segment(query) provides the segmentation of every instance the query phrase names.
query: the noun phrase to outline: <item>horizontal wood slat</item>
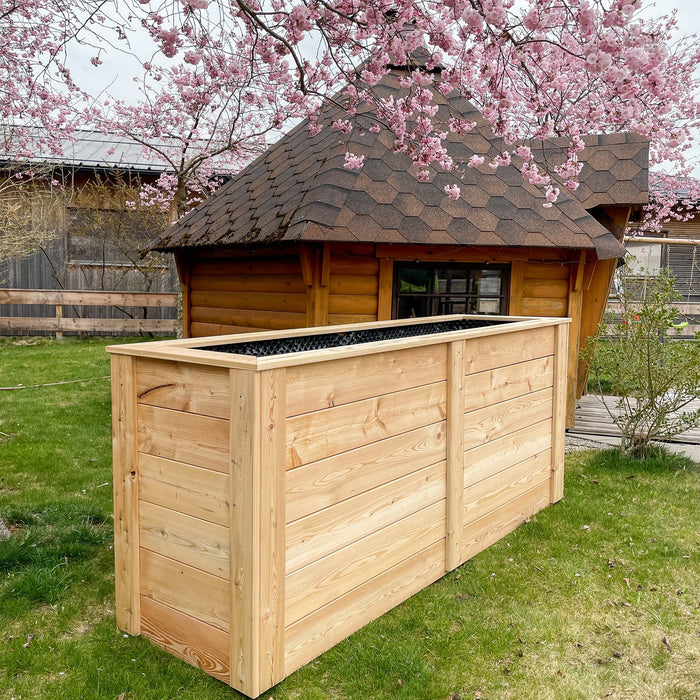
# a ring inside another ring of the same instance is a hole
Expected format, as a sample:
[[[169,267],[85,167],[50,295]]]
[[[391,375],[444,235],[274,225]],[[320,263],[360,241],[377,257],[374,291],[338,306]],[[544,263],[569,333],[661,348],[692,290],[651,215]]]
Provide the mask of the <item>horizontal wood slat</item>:
[[[137,399],[139,403],[191,413],[228,419],[230,399],[228,388],[228,369],[178,362],[170,362],[145,358],[137,358]]]
[[[551,474],[551,450],[547,450],[527,459],[476,484],[465,490],[463,522],[466,525],[505,505],[509,502],[535,487],[549,481]]]
[[[97,306],[122,306],[169,307],[177,307],[177,294],[170,293],[111,292],[82,290],[76,291],[58,290],[0,289],[0,304],[54,305]]]
[[[221,419],[180,412],[141,404],[137,408],[137,438],[139,451],[156,456],[225,473],[229,472],[229,422]]]
[[[517,528],[536,512],[549,505],[549,482],[545,481],[502,507],[469,524],[464,528],[462,536],[462,558],[466,561],[496,542]]]
[[[531,298],[565,299],[568,297],[569,285],[568,279],[535,279],[526,277],[524,281],[523,290],[523,297]]]
[[[287,627],[285,634],[285,673],[289,674],[314,658],[327,649],[443,576],[445,572],[445,557],[444,544],[440,541],[406,559],[390,569],[331,602],[316,612]]]
[[[464,446],[466,450],[486,443],[516,431],[552,416],[553,408],[553,392],[550,387],[539,391],[470,412],[465,414]]]
[[[371,322],[377,320],[377,314],[349,314],[329,313],[328,318],[328,325],[341,325],[359,323]]]
[[[229,634],[223,631],[147,597],[141,596],[142,633],[158,646],[225,683],[230,683],[229,642]]]
[[[288,522],[335,504],[444,459],[445,453],[445,421],[424,427],[287,471],[286,480],[287,501],[286,510]]]
[[[445,381],[376,397],[287,419],[287,466],[306,464],[348,450],[443,420],[446,415]]]
[[[269,274],[266,267],[265,274],[235,275],[230,276],[214,275],[210,276],[202,275],[194,275],[191,279],[190,286],[193,292],[277,292],[293,294],[305,294],[307,289],[302,279],[300,269],[298,275]]]
[[[292,312],[238,309],[215,308],[200,306],[191,306],[190,311],[192,323],[203,323],[234,326],[250,326],[258,328],[277,330],[282,330],[290,328],[303,328],[306,323],[306,314]]]
[[[445,498],[445,462],[440,462],[344,501],[336,505],[295,521],[286,527],[286,574],[290,573],[326,556],[418,511],[427,506]]]
[[[230,518],[228,498],[229,476],[222,473],[141,453],[139,457],[139,499],[146,501],[198,518],[224,526],[228,525]]]
[[[522,299],[522,314],[528,316],[533,316],[544,315],[554,317],[562,317],[566,316],[568,309],[568,299],[526,298]]]
[[[545,419],[539,422],[499,438],[478,446],[465,452],[464,488],[466,488],[492,475],[501,469],[505,469],[547,450],[551,447],[551,420]]]
[[[142,595],[224,631],[228,632],[230,628],[230,613],[231,607],[230,584],[225,580],[142,548],[140,552],[140,562],[142,578]]]
[[[285,580],[286,596],[285,620],[290,624],[300,619],[399,563],[440,540],[444,550],[445,526],[445,502],[440,501],[404,519],[287,576]]]
[[[306,288],[300,293],[292,293],[288,291],[273,292],[269,291],[262,292],[244,291],[237,292],[225,291],[192,291],[190,295],[190,302],[192,306],[231,309],[238,309],[291,312],[300,313],[306,313]]]
[[[190,268],[191,279],[197,276],[220,275],[230,277],[241,275],[259,275],[261,259],[244,259],[236,260],[230,259],[210,260],[201,259],[193,261]],[[301,276],[301,264],[298,257],[289,256],[285,258],[280,257],[274,258],[267,257],[263,262],[266,275],[296,275]]]
[[[150,333],[159,333],[165,335],[174,334],[179,326],[178,321],[174,319],[134,319],[130,318],[118,319],[96,318],[44,317],[0,317],[0,330],[15,331],[38,331],[59,332],[63,331],[129,333],[139,332]]]
[[[376,295],[351,295],[331,294],[329,300],[329,314],[355,314],[376,315],[378,306],[378,301]]]
[[[349,275],[331,274],[329,285],[329,290],[331,295],[372,295],[377,296],[379,284],[377,275],[368,276],[364,276],[356,274]]]
[[[465,411],[469,411],[492,404],[513,398],[545,388],[553,386],[553,370],[554,366],[553,355],[470,375],[465,379],[464,406]]]
[[[554,354],[554,332],[552,327],[545,327],[531,330],[514,332],[504,335],[495,335],[465,341],[465,374],[471,374]]]
[[[265,331],[267,329],[263,327],[249,326],[243,326],[220,324],[193,322],[189,325],[192,338],[206,337],[216,335],[227,335]]]
[[[291,367],[287,371],[287,417],[366,399],[384,393],[397,391],[444,380],[446,375],[446,352],[444,347],[415,348],[372,356],[361,356],[327,362]]]
[[[330,266],[330,273],[332,278],[337,275],[345,275],[377,277],[379,269],[379,262],[376,258],[368,257],[360,257],[345,255],[331,255]]]
[[[140,527],[139,534],[141,547],[174,560],[227,580],[230,576],[229,545],[229,532],[228,528],[141,500],[139,505]]]

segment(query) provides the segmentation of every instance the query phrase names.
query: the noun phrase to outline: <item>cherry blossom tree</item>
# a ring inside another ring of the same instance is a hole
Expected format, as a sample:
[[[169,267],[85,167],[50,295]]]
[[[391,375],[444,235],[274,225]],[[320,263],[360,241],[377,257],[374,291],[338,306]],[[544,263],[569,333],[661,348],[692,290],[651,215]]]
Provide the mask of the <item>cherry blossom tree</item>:
[[[94,47],[92,62],[97,72],[106,52],[120,50],[137,58],[141,68],[131,100],[114,100],[106,93],[84,103],[79,120],[128,135],[172,166],[171,173],[144,195],[149,202],[167,206],[174,201],[178,211],[216,186],[212,173],[235,171],[291,120],[309,116],[311,131],[322,128],[316,119],[320,105],[331,100],[342,106],[347,116],[333,123],[341,139],[358,127],[391,131],[395,150],[410,155],[418,179],[429,180],[437,170],[453,171],[454,183],[446,187],[446,197],[459,197],[460,169],[481,165],[480,158],[462,164],[452,161],[444,145],[451,132],[466,133],[474,126],[456,114],[445,119],[437,111],[436,95],[457,94],[473,102],[503,141],[503,152],[488,165],[495,169],[514,162],[527,180],[544,189],[548,205],[557,200],[560,186],[576,190],[583,133],[632,130],[650,138],[652,165],[665,166],[667,185],[657,198],[657,214],[670,211],[673,177],[690,175],[689,154],[699,122],[697,68],[700,50],[694,38],[676,39],[676,15],[646,19],[642,0],[377,0],[125,0],[67,5],[56,0],[0,0],[0,32],[10,26],[11,45],[0,52],[0,92],[12,96],[3,106],[3,126],[30,119],[63,127],[76,115],[74,98],[87,98],[87,86],[75,85],[68,69],[70,48],[77,42]],[[566,162],[548,170],[538,163],[526,140],[565,135],[570,141]],[[386,100],[376,85],[392,66],[406,66],[402,99]],[[347,151],[346,168],[362,167],[362,155]],[[15,152],[21,152],[21,139],[13,141]]]

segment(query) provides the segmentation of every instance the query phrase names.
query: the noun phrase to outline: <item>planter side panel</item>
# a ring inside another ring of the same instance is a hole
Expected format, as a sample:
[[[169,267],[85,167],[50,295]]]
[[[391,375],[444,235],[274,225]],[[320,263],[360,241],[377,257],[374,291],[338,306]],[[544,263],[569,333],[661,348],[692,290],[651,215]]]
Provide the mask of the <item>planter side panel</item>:
[[[285,675],[290,673],[445,573],[446,345],[438,345],[320,363],[287,369],[285,620]]]
[[[142,633],[158,645],[225,682],[230,682],[229,633],[230,629],[229,442],[229,391],[228,372],[222,369],[144,358],[136,358],[137,439],[139,482],[139,545]]]
[[[509,533],[535,512],[549,504],[553,465],[553,430],[555,371],[555,327],[547,327],[466,341],[465,345],[464,484],[463,527],[461,538],[461,560],[465,561]]]

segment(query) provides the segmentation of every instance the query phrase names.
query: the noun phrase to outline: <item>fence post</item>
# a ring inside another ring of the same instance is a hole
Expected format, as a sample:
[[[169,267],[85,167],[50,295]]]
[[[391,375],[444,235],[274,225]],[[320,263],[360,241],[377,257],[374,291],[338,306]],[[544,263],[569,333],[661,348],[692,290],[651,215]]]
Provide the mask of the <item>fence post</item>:
[[[55,309],[55,315],[56,319],[62,319],[63,317],[62,304],[56,304]],[[59,324],[61,323],[58,320],[57,323],[58,327],[55,334],[56,340],[62,340],[63,334]]]

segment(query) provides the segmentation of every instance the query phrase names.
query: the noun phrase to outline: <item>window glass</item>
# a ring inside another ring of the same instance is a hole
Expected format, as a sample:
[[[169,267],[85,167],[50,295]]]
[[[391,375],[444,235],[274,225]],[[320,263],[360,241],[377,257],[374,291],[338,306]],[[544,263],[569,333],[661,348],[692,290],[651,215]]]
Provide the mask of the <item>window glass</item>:
[[[507,310],[507,286],[509,265],[445,265],[425,263],[397,263],[395,271],[394,306],[394,318],[404,318],[451,314],[504,314]]]

